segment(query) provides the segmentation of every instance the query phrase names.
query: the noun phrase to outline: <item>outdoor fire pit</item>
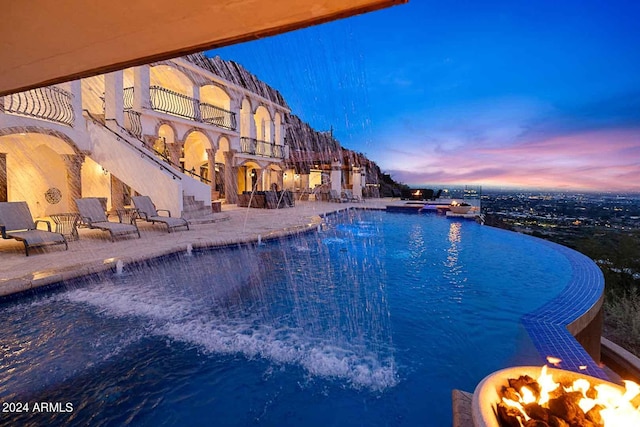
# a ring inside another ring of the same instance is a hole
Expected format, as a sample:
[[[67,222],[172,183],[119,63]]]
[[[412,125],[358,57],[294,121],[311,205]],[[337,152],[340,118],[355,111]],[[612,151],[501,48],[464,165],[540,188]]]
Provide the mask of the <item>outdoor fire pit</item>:
[[[453,202],[449,207],[449,209],[452,213],[459,214],[466,214],[470,211],[472,206],[470,204],[464,203]]]
[[[495,372],[481,381],[475,390],[472,403],[472,414],[475,427],[503,427],[507,426],[542,427],[574,427],[578,426],[603,427],[640,426],[640,385],[630,381],[625,381],[626,388],[594,377],[554,368],[525,366],[510,368]]]

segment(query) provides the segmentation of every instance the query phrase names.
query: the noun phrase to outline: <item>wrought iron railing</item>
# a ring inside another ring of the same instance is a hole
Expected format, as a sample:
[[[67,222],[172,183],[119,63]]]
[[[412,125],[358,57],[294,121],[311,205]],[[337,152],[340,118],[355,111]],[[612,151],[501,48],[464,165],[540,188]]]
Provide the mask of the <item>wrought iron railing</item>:
[[[6,112],[43,119],[67,125],[72,127],[75,118],[72,103],[72,94],[58,87],[52,86],[48,86],[30,90],[5,96],[4,99],[0,98]]]
[[[284,151],[282,146],[275,144],[272,147],[272,157],[281,159],[284,158]]]
[[[231,130],[235,130],[237,126],[235,113],[207,103],[199,103],[200,111],[200,116],[203,122],[210,124],[213,124],[219,127]]]
[[[123,89],[123,108],[126,110],[131,109],[133,108],[134,100],[134,87],[128,87]]]
[[[142,137],[141,113],[128,108],[125,112],[125,127],[128,131],[139,139]]]
[[[283,158],[284,153],[282,146],[272,143],[265,141],[258,140],[253,138],[240,137],[241,152],[248,154],[266,157],[279,158]]]
[[[256,155],[256,150],[257,140],[252,138],[245,137],[241,137],[240,139],[241,151],[243,153],[249,154]]]
[[[151,105],[154,110],[174,115],[203,123],[212,124],[226,129],[233,130],[237,130],[237,122],[235,113],[210,104],[200,102],[196,99],[160,86],[150,86],[150,97]]]
[[[261,156],[268,157],[272,157],[271,152],[272,152],[271,148],[271,144],[265,141],[257,140],[256,150],[256,154]]]
[[[194,114],[200,110],[196,108],[197,104],[197,100],[186,95],[158,86],[150,86],[150,97],[151,105],[154,110],[174,115],[192,120],[200,121],[198,117]]]

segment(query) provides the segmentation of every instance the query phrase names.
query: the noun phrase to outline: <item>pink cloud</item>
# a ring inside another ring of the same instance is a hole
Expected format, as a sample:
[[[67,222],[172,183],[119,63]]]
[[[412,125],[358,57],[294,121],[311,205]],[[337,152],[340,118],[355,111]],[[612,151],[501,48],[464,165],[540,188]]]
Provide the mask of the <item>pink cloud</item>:
[[[418,185],[426,183],[477,184],[492,186],[536,187],[593,190],[640,191],[640,129],[596,131],[556,137],[508,146],[482,146],[464,145],[448,151],[436,150],[427,150],[421,156],[405,157],[404,166],[392,171],[394,178],[405,183]]]

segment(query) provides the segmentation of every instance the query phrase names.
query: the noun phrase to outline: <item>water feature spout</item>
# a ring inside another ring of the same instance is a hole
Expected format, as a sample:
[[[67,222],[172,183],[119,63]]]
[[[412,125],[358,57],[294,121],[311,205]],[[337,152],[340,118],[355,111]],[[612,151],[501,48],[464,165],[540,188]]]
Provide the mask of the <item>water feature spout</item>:
[[[187,244],[186,251],[187,255],[190,256],[192,255],[193,248],[192,244]]]
[[[262,244],[262,240],[261,235],[258,235],[258,245],[261,245]]]
[[[122,260],[117,260],[116,265],[116,274],[121,275],[123,272],[123,268],[124,264]]]

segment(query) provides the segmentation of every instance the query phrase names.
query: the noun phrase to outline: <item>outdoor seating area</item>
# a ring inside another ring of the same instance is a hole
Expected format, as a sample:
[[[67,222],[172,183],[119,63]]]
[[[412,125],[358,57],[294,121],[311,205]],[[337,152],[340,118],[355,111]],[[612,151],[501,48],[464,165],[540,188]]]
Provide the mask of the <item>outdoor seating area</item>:
[[[64,244],[66,249],[68,249],[67,239],[61,234],[51,231],[51,226],[50,222],[42,220],[34,221],[32,215],[26,202],[2,202],[0,205],[0,231],[3,239],[14,239],[23,243],[25,248],[25,255],[29,257],[29,249],[36,247]],[[46,224],[47,230],[42,230],[36,229],[39,223]]]
[[[296,206],[295,205],[295,201],[293,195],[290,191],[258,191],[252,192],[246,191],[238,195],[237,207],[247,207],[265,209],[276,209]]]
[[[140,239],[140,233],[134,219],[131,223],[113,222],[109,221],[103,206],[98,198],[83,198],[75,200],[77,205],[81,220],[81,224],[91,229],[99,229],[109,233],[112,241],[114,241],[116,237],[131,234],[137,234]]]
[[[351,190],[346,189],[339,193],[336,189],[331,189],[329,192],[328,201],[336,203],[343,203],[352,202],[359,203],[365,201],[362,197],[354,195]]]
[[[419,201],[424,201],[435,200],[439,198],[442,192],[442,188],[436,192],[432,189],[402,189],[400,197],[402,200]]]
[[[184,227],[189,231],[189,224],[187,220],[181,217],[172,217],[171,212],[165,209],[157,209],[149,196],[134,196],[131,198],[135,209],[135,213],[138,215],[134,218],[134,222],[139,219],[153,224],[158,223],[164,224],[166,226],[169,233],[175,228]],[[161,216],[158,212],[165,212],[166,216]]]

